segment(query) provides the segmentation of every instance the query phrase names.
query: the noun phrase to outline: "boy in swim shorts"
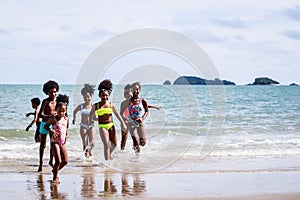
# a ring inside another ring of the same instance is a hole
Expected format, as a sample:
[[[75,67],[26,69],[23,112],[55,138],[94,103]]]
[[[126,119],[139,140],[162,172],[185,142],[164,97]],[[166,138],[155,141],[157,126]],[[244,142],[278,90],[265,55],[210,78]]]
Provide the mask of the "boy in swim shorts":
[[[41,140],[40,147],[39,156],[40,154],[40,161],[39,165],[38,172],[42,172],[43,163],[43,159],[44,151],[46,147],[46,142],[47,136],[49,133],[44,127],[47,122],[51,117],[56,115],[56,108],[55,110],[56,104],[56,99],[57,93],[59,90],[59,84],[54,81],[50,80],[44,84],[43,87],[43,91],[48,97],[42,101],[41,109],[40,110],[39,115],[42,119],[42,121],[40,127]],[[50,148],[50,156],[49,165],[53,166],[53,158],[52,153]]]

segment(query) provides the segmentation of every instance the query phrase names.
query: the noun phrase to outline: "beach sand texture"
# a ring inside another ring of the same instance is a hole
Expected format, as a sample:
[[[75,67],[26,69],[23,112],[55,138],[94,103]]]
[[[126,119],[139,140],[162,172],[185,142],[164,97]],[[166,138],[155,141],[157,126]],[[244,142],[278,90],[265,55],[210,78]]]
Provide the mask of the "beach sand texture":
[[[84,162],[80,164],[76,163],[72,163],[63,170],[60,175],[61,184],[52,184],[51,166],[45,166],[42,173],[36,172],[37,165],[33,165],[22,163],[17,167],[9,167],[9,162],[6,167],[2,165],[1,169],[0,184],[0,189],[1,199],[97,199],[101,198],[110,199],[300,199],[300,171],[263,171],[215,172],[187,172],[177,173],[173,172],[147,173],[127,173],[117,172],[107,166],[100,164],[86,163]]]

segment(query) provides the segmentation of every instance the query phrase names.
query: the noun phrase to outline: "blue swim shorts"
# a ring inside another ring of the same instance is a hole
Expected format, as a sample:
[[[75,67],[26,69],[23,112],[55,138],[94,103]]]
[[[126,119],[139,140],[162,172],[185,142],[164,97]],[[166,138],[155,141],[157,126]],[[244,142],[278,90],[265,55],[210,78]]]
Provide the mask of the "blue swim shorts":
[[[39,129],[41,135],[42,134],[49,134],[49,132],[48,131],[44,129],[44,127],[46,123],[47,122],[43,122],[43,120],[40,125],[40,131]],[[49,128],[52,129],[52,125],[51,124]]]

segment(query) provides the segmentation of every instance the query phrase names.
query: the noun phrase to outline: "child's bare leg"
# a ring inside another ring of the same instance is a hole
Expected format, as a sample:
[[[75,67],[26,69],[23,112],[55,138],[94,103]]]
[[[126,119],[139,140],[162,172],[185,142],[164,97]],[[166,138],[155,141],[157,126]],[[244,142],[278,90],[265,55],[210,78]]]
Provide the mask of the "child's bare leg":
[[[48,165],[49,164],[52,168],[53,166],[53,156],[54,156],[52,148],[52,143],[50,146],[50,153],[49,157],[50,156]],[[50,134],[49,136],[49,137],[51,141]]]
[[[140,140],[140,145],[143,146],[146,144],[146,134],[144,126],[143,125],[137,128],[137,129]]]
[[[106,129],[102,128],[99,128],[100,135],[104,148],[104,154],[105,160],[111,160],[110,154],[109,137],[109,133]]]
[[[82,127],[81,125],[80,128],[80,135],[82,142],[83,151],[85,152],[85,157],[87,157],[87,152],[88,140],[87,133],[87,129]]]
[[[50,155],[49,164],[52,168],[53,166],[53,156],[52,147],[50,147]]]
[[[97,128],[93,127],[89,129],[88,132],[88,144],[89,142],[88,147],[88,152],[89,156],[88,154],[89,157],[92,156],[91,150],[95,147],[96,130],[96,129]]]
[[[40,158],[39,163],[38,173],[39,172],[43,171],[42,170],[43,164],[43,159],[44,151],[46,147],[46,141],[47,135],[45,134],[41,134],[41,139],[39,153],[39,160]]]
[[[137,128],[135,127],[130,127],[130,130],[129,128],[131,135],[131,136],[133,140],[133,148],[135,152],[135,153],[139,153],[140,151],[140,146],[139,148],[140,143],[139,134],[138,136]]]
[[[121,150],[124,150],[126,145],[126,143],[128,136],[128,132],[124,131],[122,131],[121,144]]]
[[[109,132],[110,148],[110,156],[112,160],[111,154],[115,149],[117,145],[117,137],[114,125],[110,130],[109,128]]]
[[[55,163],[53,167],[52,174],[53,172],[53,182],[57,183],[58,182],[59,182],[58,176],[58,172],[60,167],[61,161],[60,148],[58,144],[51,143],[53,144],[51,144],[53,153],[55,159]]]
[[[66,145],[65,143],[61,148],[60,146],[60,150],[61,162],[59,167],[59,171],[60,170],[68,164],[68,155]]]

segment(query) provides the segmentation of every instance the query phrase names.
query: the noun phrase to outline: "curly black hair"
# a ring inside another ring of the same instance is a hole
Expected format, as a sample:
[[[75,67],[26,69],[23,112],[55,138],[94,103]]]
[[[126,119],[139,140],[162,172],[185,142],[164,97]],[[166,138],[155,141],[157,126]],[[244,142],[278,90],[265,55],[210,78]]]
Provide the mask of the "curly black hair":
[[[59,94],[56,99],[56,103],[59,104],[59,103],[63,103],[68,105],[69,103],[69,97],[66,95]]]
[[[83,88],[81,90],[81,95],[84,95],[88,93],[92,96],[93,96],[94,92],[94,90],[95,86],[93,85],[91,85],[87,83],[85,83]]]
[[[99,92],[100,94],[102,90],[104,90],[108,91],[109,94],[111,94],[113,88],[113,84],[112,83],[109,79],[106,79],[104,80],[100,83],[98,87]]]
[[[59,87],[58,83],[52,80],[50,80],[44,84],[43,87],[43,92],[47,95],[48,95],[49,91],[54,88],[56,88],[57,92],[59,91]]]
[[[36,105],[39,106],[41,102],[39,98],[37,97],[31,99],[31,103]]]
[[[69,103],[69,97],[66,95],[59,94],[56,99],[56,109],[64,105],[67,107]],[[66,115],[68,118],[68,114],[66,111]]]

